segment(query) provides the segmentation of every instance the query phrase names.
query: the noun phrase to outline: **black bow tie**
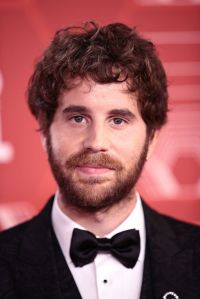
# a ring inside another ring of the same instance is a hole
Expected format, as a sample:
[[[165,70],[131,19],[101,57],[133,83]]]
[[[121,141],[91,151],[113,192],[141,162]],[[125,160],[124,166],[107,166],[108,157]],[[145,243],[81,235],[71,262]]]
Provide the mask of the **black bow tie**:
[[[70,255],[73,262],[76,267],[81,267],[93,261],[99,251],[109,252],[117,259],[127,268],[133,268],[137,262],[140,250],[140,241],[139,232],[134,229],[127,230],[119,233],[115,235],[110,239],[106,238],[96,238],[95,235],[90,232],[78,229],[74,229],[72,236],[71,244],[70,249]]]

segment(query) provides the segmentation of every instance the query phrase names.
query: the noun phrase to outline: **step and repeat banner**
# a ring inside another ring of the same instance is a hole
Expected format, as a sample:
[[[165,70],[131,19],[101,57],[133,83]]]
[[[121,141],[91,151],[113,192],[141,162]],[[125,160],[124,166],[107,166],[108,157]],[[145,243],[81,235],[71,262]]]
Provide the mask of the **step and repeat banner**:
[[[0,229],[9,227],[31,217],[38,212],[47,200],[55,191],[56,187],[50,172],[46,156],[42,149],[37,124],[27,109],[25,92],[28,80],[32,72],[34,63],[52,38],[55,31],[60,28],[69,25],[79,25],[88,20],[93,20],[101,24],[106,24],[112,22],[123,22],[129,25],[137,27],[140,32],[156,44],[160,57],[164,64],[168,76],[170,101],[169,121],[162,131],[153,157],[148,161],[138,186],[139,191],[151,206],[164,213],[191,222],[200,224],[200,1],[146,0],[103,0],[99,1],[89,0],[51,0],[0,0],[0,7]]]

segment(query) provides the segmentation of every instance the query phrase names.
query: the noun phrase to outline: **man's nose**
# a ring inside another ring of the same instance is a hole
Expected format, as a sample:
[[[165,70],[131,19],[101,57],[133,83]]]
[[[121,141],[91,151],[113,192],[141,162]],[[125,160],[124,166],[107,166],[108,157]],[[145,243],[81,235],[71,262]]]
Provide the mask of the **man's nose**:
[[[95,152],[104,151],[104,152],[108,150],[109,143],[108,132],[106,132],[106,129],[102,126],[92,126],[88,131],[83,142],[84,149],[90,150]]]

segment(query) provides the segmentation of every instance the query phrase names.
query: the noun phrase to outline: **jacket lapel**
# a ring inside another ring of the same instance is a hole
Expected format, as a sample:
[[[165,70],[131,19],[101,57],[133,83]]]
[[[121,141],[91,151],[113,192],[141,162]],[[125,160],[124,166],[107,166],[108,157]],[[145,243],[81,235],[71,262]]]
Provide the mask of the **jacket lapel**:
[[[57,240],[54,232],[52,228],[52,242],[54,253],[54,257],[55,257],[54,261],[57,275],[56,275],[58,279],[60,288],[62,294],[62,298],[67,299],[81,299],[81,296],[75,282],[73,277],[66,262]]]
[[[165,298],[177,298],[171,295],[173,294],[178,295],[182,299],[196,299],[198,298],[194,293],[192,289],[193,282],[192,266],[193,250],[191,244],[191,238],[189,238],[188,234],[184,233],[185,224],[158,214],[152,210],[144,203],[143,204],[146,227],[146,256],[144,270],[144,277],[141,295],[141,299],[150,299],[148,298],[162,299],[168,293],[170,294]]]
[[[51,221],[51,217],[52,199],[40,214],[31,221],[27,228],[20,250],[17,265],[17,285],[21,286],[19,289],[20,298],[38,299],[42,299],[46,298],[51,299],[79,299],[81,298],[70,271],[63,257],[52,228]]]
[[[147,251],[146,249],[145,261],[144,265],[143,278],[142,284],[141,291],[140,299],[155,299],[154,294],[153,296],[152,280],[150,264],[149,254],[148,256]]]

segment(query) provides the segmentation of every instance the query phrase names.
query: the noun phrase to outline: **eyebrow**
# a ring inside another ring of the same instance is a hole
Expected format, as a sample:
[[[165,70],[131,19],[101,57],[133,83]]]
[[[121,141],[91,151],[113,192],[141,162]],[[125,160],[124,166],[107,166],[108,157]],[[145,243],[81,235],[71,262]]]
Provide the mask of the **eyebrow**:
[[[85,113],[90,111],[86,108],[86,107],[78,105],[71,105],[67,107],[63,110],[63,113],[74,113],[72,112],[81,113]]]
[[[127,109],[114,109],[110,111],[109,114],[116,116],[128,117],[132,119],[136,116],[129,110]]]
[[[67,114],[68,113],[89,113],[90,111],[89,109],[84,106],[78,105],[71,105],[67,107],[63,110],[63,113]],[[129,110],[127,109],[113,109],[109,111],[108,114],[114,116],[128,117],[132,119],[136,116]]]

